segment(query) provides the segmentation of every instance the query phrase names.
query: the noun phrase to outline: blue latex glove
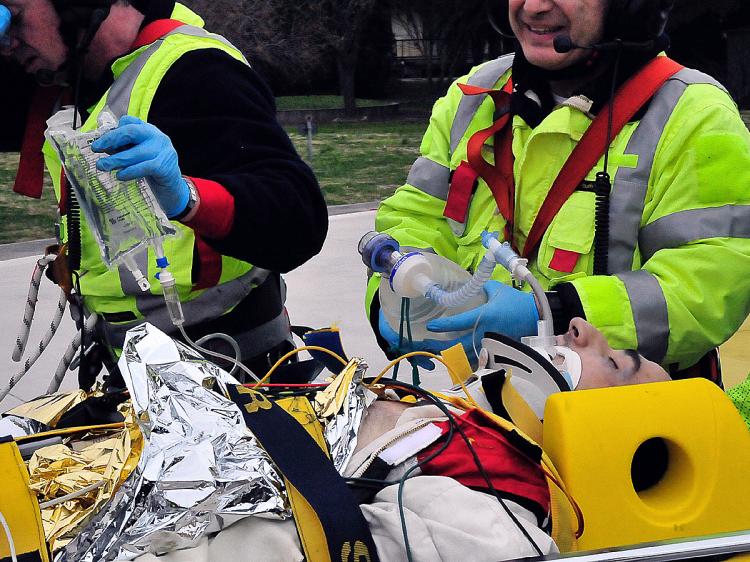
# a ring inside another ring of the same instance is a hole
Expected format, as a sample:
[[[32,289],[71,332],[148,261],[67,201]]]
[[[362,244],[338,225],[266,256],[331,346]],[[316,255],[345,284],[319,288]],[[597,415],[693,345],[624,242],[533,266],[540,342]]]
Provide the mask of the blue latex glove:
[[[413,341],[410,345],[404,332],[402,345],[399,347],[399,334],[390,326],[381,308],[379,312],[379,320],[378,325],[381,336],[386,340],[389,345],[390,351],[400,356],[413,351],[428,351],[434,353],[440,352],[431,345],[434,340],[420,341]],[[408,359],[409,362],[429,371],[435,370],[434,363],[430,358],[423,356],[416,356]]]
[[[156,127],[132,116],[125,116],[120,119],[118,127],[103,135],[91,145],[94,152],[105,152],[112,155],[97,161],[97,168],[102,171],[119,170],[116,175],[118,179],[125,181],[146,177],[156,197],[167,216],[171,218],[180,214],[187,206],[190,194],[188,186],[180,171],[177,154],[170,139]]]
[[[428,330],[435,332],[468,331],[471,332],[449,343],[462,343],[470,359],[476,360],[474,350],[474,342],[478,350],[481,346],[481,339],[486,332],[498,332],[519,341],[522,336],[537,334],[538,313],[533,295],[513,288],[494,279],[486,282],[483,288],[488,298],[488,302],[480,307],[452,316],[448,316],[430,321],[426,326]],[[472,342],[473,329],[479,317],[476,333],[476,341]]]
[[[12,18],[11,13],[6,6],[0,4],[0,46],[4,46],[7,42],[8,39],[6,35],[10,27]]]

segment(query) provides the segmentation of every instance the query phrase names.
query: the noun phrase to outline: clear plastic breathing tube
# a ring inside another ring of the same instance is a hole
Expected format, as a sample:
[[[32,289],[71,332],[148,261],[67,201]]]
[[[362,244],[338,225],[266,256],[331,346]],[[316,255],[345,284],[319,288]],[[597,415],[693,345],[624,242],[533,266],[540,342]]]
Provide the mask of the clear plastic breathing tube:
[[[431,285],[424,296],[439,303],[440,304],[449,308],[454,308],[462,305],[480,292],[483,286],[490,278],[496,266],[493,254],[488,251],[481,261],[471,279],[465,284],[459,288],[453,291],[446,291],[436,284]]]
[[[534,347],[543,347],[553,353],[555,342],[553,318],[549,301],[543,288],[539,282],[527,267],[528,261],[517,254],[508,242],[500,243],[493,234],[485,231],[482,235],[482,243],[494,256],[496,262],[510,272],[513,279],[528,283],[534,296],[540,318],[537,324],[537,336],[522,337],[522,343]]]

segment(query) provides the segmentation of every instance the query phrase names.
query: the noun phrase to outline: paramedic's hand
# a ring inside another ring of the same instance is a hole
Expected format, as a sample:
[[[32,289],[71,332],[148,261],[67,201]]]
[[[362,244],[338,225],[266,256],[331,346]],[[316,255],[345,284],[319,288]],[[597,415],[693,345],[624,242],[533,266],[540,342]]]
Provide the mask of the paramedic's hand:
[[[7,38],[6,35],[11,23],[11,14],[7,7],[3,5],[0,5],[0,43],[4,42]]]
[[[436,319],[427,323],[426,328],[433,332],[466,331],[472,332],[456,340],[462,343],[470,358],[474,357],[474,342],[478,351],[481,346],[481,339],[486,332],[495,332],[503,334],[520,341],[520,337],[536,334],[539,317],[533,295],[513,288],[501,282],[491,280],[486,282],[483,288],[488,298],[488,302],[480,307],[455,315]],[[475,341],[472,343],[473,330],[478,318]]]
[[[407,339],[406,333],[404,333],[401,346],[399,346],[399,334],[390,326],[381,309],[379,312],[379,331],[381,335],[387,342],[391,352],[399,356],[414,351],[428,351],[439,354],[439,350],[434,350],[434,346],[430,345],[431,340],[425,341],[413,341],[410,345]],[[435,368],[432,360],[425,356],[416,356],[408,359],[411,363],[431,372]]]
[[[171,218],[180,214],[188,205],[190,193],[188,186],[183,178],[179,167],[177,154],[169,137],[154,126],[132,116],[125,116],[120,119],[118,127],[106,133],[92,144],[92,151],[105,152],[112,155],[97,161],[97,169],[107,172],[117,170],[117,178],[126,181],[145,177],[149,182],[155,195],[167,216]]]

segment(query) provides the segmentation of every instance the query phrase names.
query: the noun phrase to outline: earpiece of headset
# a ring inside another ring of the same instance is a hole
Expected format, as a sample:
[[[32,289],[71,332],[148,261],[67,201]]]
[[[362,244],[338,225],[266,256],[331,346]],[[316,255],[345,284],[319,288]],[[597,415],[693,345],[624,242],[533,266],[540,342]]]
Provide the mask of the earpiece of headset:
[[[485,7],[488,19],[491,26],[502,38],[507,39],[514,40],[515,36],[510,27],[508,20],[508,8],[507,2],[498,2],[491,0],[485,0]]]
[[[99,24],[105,19],[116,0],[53,0],[53,4],[61,20],[62,26],[71,26],[85,30],[89,29],[92,21],[99,20]]]

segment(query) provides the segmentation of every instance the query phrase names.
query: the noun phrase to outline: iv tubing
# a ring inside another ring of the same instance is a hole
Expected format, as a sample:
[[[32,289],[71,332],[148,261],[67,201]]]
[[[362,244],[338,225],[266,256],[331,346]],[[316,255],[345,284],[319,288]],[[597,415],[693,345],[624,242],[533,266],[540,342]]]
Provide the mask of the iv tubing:
[[[231,346],[235,354],[235,358],[237,362],[241,362],[242,358],[241,351],[236,340],[230,336],[224,333],[213,333],[202,337],[196,341],[196,344],[201,346],[206,342],[215,339],[224,341]],[[232,368],[229,374],[234,376],[238,369],[237,363],[235,363]]]
[[[183,337],[188,344],[199,352],[218,358],[223,359],[231,363],[236,367],[242,370],[254,380],[260,382],[257,376],[248,368],[239,361],[239,360],[217,352],[206,349],[195,342],[187,335],[182,324],[179,324],[178,328]]]

